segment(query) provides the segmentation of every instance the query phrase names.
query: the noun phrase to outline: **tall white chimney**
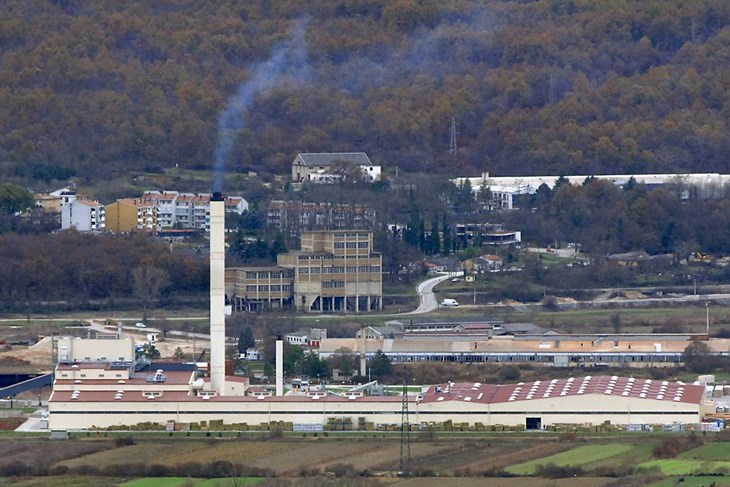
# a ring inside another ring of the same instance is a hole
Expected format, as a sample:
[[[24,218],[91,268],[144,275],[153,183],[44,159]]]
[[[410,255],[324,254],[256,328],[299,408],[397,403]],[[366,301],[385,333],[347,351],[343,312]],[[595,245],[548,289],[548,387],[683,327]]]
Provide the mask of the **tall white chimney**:
[[[275,350],[276,356],[275,363],[276,361],[276,396],[283,396],[283,341],[281,336],[279,335],[276,340],[276,346]]]
[[[215,192],[211,198],[210,207],[210,361],[211,389],[217,391],[220,396],[225,395],[225,205],[222,193]]]

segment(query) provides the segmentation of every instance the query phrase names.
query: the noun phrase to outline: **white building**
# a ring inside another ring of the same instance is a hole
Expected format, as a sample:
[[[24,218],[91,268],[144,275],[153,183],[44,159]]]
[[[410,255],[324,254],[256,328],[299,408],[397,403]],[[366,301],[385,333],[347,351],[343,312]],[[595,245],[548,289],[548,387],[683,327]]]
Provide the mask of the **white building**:
[[[75,229],[79,231],[103,231],[105,228],[105,207],[96,201],[84,199],[70,199],[69,203],[61,205],[61,229]]]
[[[344,179],[347,168],[358,167],[364,179],[370,182],[378,181],[381,177],[381,166],[373,164],[365,153],[299,153],[292,164],[292,181],[297,182],[309,181],[316,183],[331,183]]]
[[[515,196],[534,194],[543,183],[552,190],[560,176],[538,176],[490,177],[488,172],[478,177],[458,178],[452,180],[458,187],[468,180],[475,197],[484,186],[488,187],[492,193],[492,200],[495,207],[499,209],[513,209]],[[597,180],[606,180],[618,185],[626,185],[632,177],[638,183],[653,187],[668,184],[677,183],[698,188],[700,194],[710,196],[718,191],[730,182],[730,176],[717,173],[693,173],[691,174],[650,174],[616,175],[581,175],[563,176],[572,184],[582,184],[587,178],[591,177]]]
[[[178,228],[195,228],[209,230],[210,205],[211,193],[182,193],[175,191],[146,191],[141,198],[157,208],[157,220],[159,228],[163,229]],[[226,212],[231,212],[239,215],[248,210],[249,204],[242,196],[227,196],[225,200]]]

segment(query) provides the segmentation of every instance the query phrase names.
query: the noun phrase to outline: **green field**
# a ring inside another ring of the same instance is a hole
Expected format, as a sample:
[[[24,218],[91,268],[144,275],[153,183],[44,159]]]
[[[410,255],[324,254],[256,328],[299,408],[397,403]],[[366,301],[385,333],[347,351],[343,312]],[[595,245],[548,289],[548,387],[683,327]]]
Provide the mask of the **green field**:
[[[684,487],[706,487],[713,485],[718,487],[725,486],[730,486],[730,478],[727,478],[715,476],[699,476],[697,477],[671,477],[652,484],[648,487],[677,487],[678,485]]]
[[[160,477],[158,478],[143,478],[137,479],[120,484],[119,487],[208,487],[227,486],[232,485],[231,479],[222,478],[210,479],[195,479],[180,477]],[[261,482],[262,478],[248,478],[246,479],[235,479],[235,485],[241,487],[255,485]]]
[[[712,442],[684,452],[678,456],[679,458],[709,460],[726,461],[730,461],[730,449],[726,442]]]
[[[529,461],[506,468],[507,472],[518,475],[533,475],[538,465],[554,464],[557,466],[583,466],[602,461],[628,452],[635,448],[635,445],[617,443],[619,444],[597,445],[586,445],[553,455]]]
[[[689,475],[695,473],[701,474],[720,473],[730,473],[730,462],[726,461],[708,461],[696,459],[692,459],[674,458],[676,459],[656,460],[649,461],[639,464],[640,468],[652,469],[657,468],[663,475]]]

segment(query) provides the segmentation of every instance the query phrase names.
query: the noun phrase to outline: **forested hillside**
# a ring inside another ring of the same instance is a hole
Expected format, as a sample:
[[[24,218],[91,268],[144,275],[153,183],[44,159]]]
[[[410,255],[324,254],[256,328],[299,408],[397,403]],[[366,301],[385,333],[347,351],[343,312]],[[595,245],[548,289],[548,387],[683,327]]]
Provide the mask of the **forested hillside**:
[[[218,141],[219,116],[240,85],[252,81],[252,76],[301,25],[304,37],[296,43],[305,64],[285,82],[264,86],[234,114],[240,123],[228,135],[227,169],[285,173],[297,151],[364,151],[388,169],[474,174],[484,170],[501,175],[548,173],[628,173],[682,171],[728,171],[730,99],[730,3],[726,0],[563,0],[543,1],[397,0],[227,1],[9,0],[0,11],[0,177],[40,181],[63,180],[74,174],[86,183],[131,170],[158,171],[167,168],[210,168]],[[452,116],[457,121],[457,157],[448,154]]]

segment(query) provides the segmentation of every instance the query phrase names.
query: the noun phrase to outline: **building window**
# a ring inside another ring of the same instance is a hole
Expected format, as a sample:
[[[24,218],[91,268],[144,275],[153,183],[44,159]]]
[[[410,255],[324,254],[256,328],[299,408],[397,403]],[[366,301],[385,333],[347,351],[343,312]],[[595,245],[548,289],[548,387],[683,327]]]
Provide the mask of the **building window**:
[[[357,242],[346,242],[346,248],[350,249],[354,249],[357,248]]]
[[[268,292],[269,290],[269,286],[267,285],[261,285],[257,287],[260,292]]]
[[[346,269],[342,266],[334,266],[330,269],[332,269],[332,273],[337,274],[344,273],[344,269]]]
[[[256,279],[257,273],[255,272],[246,272],[246,279]]]
[[[375,273],[379,273],[381,269],[380,270],[380,266],[371,266],[371,272]]]
[[[257,286],[255,285],[247,285],[246,287],[246,291],[251,292],[255,292],[257,290]]]
[[[282,285],[282,291],[291,291],[292,287],[291,285]]]
[[[357,267],[355,266],[347,266],[346,268],[346,272],[349,273],[356,273],[357,271]]]
[[[325,288],[332,288],[333,286],[333,282],[329,281],[323,281],[322,283],[322,287]]]
[[[305,275],[309,274],[309,268],[305,267],[303,267],[299,269],[299,274],[301,275]]]
[[[334,244],[334,248],[337,249],[341,249],[345,248],[345,246],[344,242],[335,242]]]
[[[320,274],[320,268],[318,267],[311,267],[310,270],[310,274]]]
[[[369,246],[369,242],[358,242],[358,248],[363,249],[367,249]]]
[[[277,292],[281,290],[281,286],[279,285],[271,285],[270,288],[272,292],[276,291]]]
[[[344,288],[345,286],[345,282],[343,281],[333,281],[332,284],[334,288]]]
[[[359,272],[362,273],[366,273],[370,272],[370,266],[364,265],[363,266],[359,266]]]

